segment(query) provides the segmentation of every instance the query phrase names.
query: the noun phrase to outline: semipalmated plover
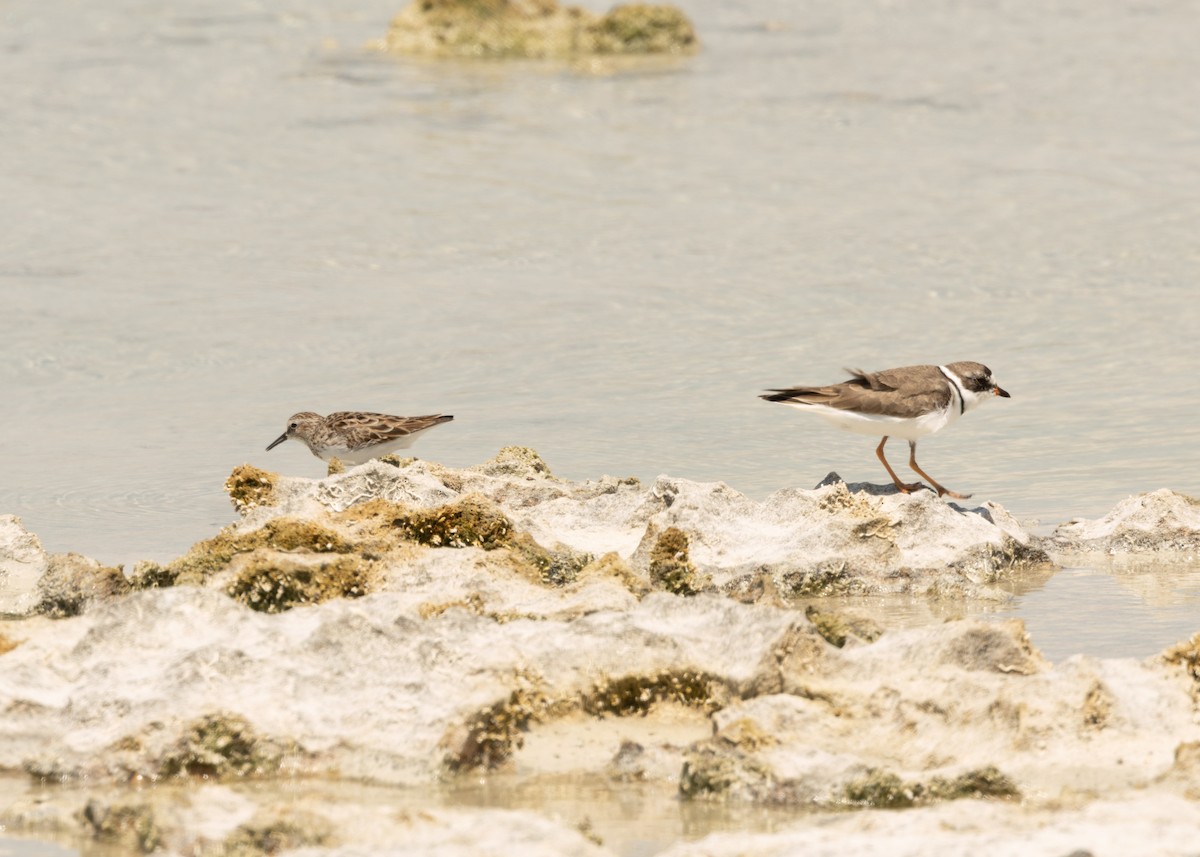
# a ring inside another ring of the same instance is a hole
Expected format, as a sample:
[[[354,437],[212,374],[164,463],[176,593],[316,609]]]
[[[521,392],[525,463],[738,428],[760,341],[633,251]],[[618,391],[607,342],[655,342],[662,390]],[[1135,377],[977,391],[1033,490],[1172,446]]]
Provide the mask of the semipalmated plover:
[[[920,365],[870,372],[847,369],[852,379],[841,383],[819,387],[798,387],[774,390],[760,397],[768,401],[784,403],[818,415],[844,429],[866,435],[883,435],[875,452],[900,492],[909,493],[922,487],[921,483],[903,484],[885,458],[884,447],[890,435],[907,439],[910,447],[909,466],[942,495],[966,500],[969,496],[948,490],[919,468],[915,458],[917,439],[936,432],[992,396],[1010,397],[1009,393],[997,386],[988,367],[976,362],[960,361],[944,365]]]
[[[267,451],[289,439],[301,439],[314,455],[326,461],[336,458],[347,464],[356,465],[410,446],[414,443],[419,434],[433,427],[452,420],[453,416],[440,414],[411,417],[403,417],[377,413],[351,411],[333,413],[325,417],[312,412],[299,412],[290,417],[285,432],[267,447]]]

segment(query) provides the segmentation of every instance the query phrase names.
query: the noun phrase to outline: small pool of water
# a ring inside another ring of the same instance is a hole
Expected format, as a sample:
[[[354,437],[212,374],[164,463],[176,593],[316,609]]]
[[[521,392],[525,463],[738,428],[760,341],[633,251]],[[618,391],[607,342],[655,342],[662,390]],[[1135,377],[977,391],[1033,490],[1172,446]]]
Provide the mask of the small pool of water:
[[[1024,620],[1033,642],[1054,663],[1078,653],[1100,658],[1147,657],[1200,632],[1200,561],[1174,563],[1116,562],[1102,567],[1066,566],[1037,588],[1019,595],[999,613],[1014,615]]]

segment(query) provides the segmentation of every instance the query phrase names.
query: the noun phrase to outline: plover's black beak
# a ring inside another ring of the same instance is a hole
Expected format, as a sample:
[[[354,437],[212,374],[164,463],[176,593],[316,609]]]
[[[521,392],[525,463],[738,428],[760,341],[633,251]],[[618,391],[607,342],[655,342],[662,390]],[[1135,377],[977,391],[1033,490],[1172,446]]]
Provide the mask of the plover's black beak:
[[[996,385],[995,390],[995,395],[1002,397],[1009,398],[1011,397],[1009,393]]]
[[[270,444],[266,448],[267,451],[282,443],[288,439],[288,435],[286,431]]]

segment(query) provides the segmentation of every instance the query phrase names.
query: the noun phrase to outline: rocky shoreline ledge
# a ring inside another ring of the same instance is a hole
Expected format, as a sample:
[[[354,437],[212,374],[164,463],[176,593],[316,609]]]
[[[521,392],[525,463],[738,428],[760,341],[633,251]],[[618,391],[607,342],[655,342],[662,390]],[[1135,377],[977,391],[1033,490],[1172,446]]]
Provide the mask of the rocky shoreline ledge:
[[[141,563],[127,573],[74,554],[48,556],[12,515],[0,521],[0,705],[1,826],[27,834],[187,854],[380,853],[402,841],[410,853],[612,854],[593,836],[527,811],[433,810],[416,814],[352,801],[300,800],[234,787],[245,782],[366,783],[389,787],[427,787],[481,774],[565,775],[668,789],[681,800],[804,808],[809,819],[778,833],[714,835],[670,848],[670,855],[810,853],[894,853],[898,841],[959,843],[1000,853],[1170,853],[1200,826],[1200,635],[1150,659],[1045,661],[1018,621],[959,620],[917,629],[885,629],[872,616],[824,607],[828,595],[898,595],[928,601],[1000,601],[1014,582],[1053,572],[1055,556],[1085,552],[1178,559],[1200,546],[1200,501],[1164,490],[1129,498],[1098,522],[1072,521],[1039,539],[994,503],[970,507],[830,477],[812,491],[784,490],[759,503],[723,485],[660,476],[652,485],[610,477],[581,483],[558,479],[531,449],[507,448],[484,465],[458,470],[415,460],[376,461],[314,481],[241,466],[225,484],[241,519],[171,563]],[[1002,848],[1008,830],[1020,830],[1022,851]]]

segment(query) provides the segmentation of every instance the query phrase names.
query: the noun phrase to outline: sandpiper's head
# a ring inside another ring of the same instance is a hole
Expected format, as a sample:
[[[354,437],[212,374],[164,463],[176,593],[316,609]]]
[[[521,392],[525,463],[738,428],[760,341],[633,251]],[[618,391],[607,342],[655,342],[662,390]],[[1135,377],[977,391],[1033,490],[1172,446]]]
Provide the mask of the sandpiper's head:
[[[960,379],[964,393],[964,400],[965,408],[969,409],[981,403],[991,396],[1010,398],[1010,394],[998,386],[992,378],[991,370],[986,366],[980,363],[969,361],[958,361],[945,366]]]
[[[285,432],[265,448],[269,450],[289,439],[296,438],[307,440],[310,427],[322,420],[322,416],[313,412],[299,412],[289,418]]]

